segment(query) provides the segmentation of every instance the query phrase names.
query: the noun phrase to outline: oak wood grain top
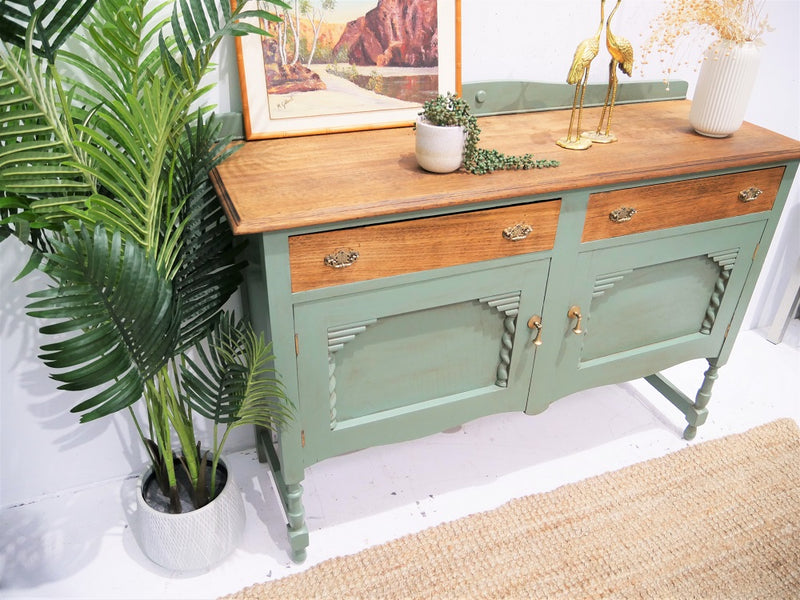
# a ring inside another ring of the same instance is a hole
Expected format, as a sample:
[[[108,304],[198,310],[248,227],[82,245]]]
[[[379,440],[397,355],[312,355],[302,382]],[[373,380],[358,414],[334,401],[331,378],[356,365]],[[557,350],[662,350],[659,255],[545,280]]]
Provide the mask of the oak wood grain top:
[[[731,168],[738,168],[800,159],[800,142],[748,123],[729,138],[713,139],[696,134],[688,124],[689,101],[667,101],[616,106],[612,128],[621,140],[609,145],[596,145],[585,151],[569,151],[556,146],[555,140],[565,134],[570,111],[539,112],[480,118],[481,146],[512,154],[533,153],[536,157],[560,160],[560,167],[525,171],[500,172],[479,176],[461,171],[443,175],[424,172],[416,163],[414,156],[414,132],[412,128],[387,129],[248,142],[211,174],[235,234],[248,234],[330,224],[362,218],[398,215],[406,212],[443,208],[521,196],[546,194],[555,196],[567,190],[617,184]],[[600,109],[584,110],[584,125],[596,123]]]

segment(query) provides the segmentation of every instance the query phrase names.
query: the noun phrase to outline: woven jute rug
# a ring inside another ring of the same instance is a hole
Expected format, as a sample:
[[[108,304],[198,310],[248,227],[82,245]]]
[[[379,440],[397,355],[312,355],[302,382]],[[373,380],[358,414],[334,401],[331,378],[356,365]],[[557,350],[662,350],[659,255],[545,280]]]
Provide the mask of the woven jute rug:
[[[692,599],[800,599],[800,431],[794,420],[782,419],[743,433],[687,447],[675,453],[543,493],[515,500],[489,512],[469,516],[348,556],[328,560],[301,573],[250,587],[225,598],[232,600],[300,598],[305,599],[505,598],[580,599],[617,598]]]

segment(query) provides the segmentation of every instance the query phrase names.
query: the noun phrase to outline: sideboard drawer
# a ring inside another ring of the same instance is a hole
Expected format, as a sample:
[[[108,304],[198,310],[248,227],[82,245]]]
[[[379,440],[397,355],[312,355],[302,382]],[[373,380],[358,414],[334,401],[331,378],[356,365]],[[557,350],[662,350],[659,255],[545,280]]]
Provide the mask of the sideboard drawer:
[[[772,168],[612,191],[592,194],[589,201],[582,238],[585,242],[686,225],[771,210],[784,172],[784,167]]]
[[[561,200],[542,202],[435,217],[294,236],[289,237],[289,256],[293,292],[385,277],[553,249]]]

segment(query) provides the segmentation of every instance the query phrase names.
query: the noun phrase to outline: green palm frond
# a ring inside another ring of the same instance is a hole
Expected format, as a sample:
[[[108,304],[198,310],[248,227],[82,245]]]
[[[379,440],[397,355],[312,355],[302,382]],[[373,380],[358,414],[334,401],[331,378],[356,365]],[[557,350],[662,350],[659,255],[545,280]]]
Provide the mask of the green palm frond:
[[[164,226],[165,218],[180,208],[181,199],[173,199],[171,177],[174,166],[174,144],[183,132],[174,128],[185,121],[185,114],[194,97],[189,95],[175,95],[167,84],[151,87],[143,91],[141,101],[131,96],[128,102],[112,102],[97,114],[95,119],[102,127],[78,127],[86,140],[75,143],[92,161],[85,168],[103,191],[92,198],[85,211],[75,215],[92,224],[106,223],[127,233],[146,249],[159,263],[163,273],[169,276],[174,272],[177,249],[173,237],[180,235],[180,225]],[[113,132],[113,137],[108,137],[107,132]]]
[[[98,106],[110,101],[128,101],[128,95],[146,87],[153,82],[161,65],[158,48],[154,45],[154,39],[165,23],[163,12],[168,2],[154,5],[143,0],[103,0],[87,18],[84,29],[72,36],[76,42],[92,51],[89,59],[86,55],[63,50],[59,56],[60,60],[81,75],[82,79],[76,79],[73,83],[77,91],[76,98],[87,106]]]
[[[39,331],[57,341],[43,345],[40,357],[63,389],[87,392],[74,409],[85,423],[145,400],[152,439],[166,458],[170,454],[172,433],[177,433],[185,456],[196,457],[192,411],[214,420],[214,463],[231,429],[244,424],[273,428],[289,421],[293,408],[273,368],[270,347],[247,324],[221,311],[242,280],[241,244],[235,239],[209,179],[209,172],[233,151],[204,100],[212,56],[225,35],[270,34],[250,23],[280,20],[268,11],[233,9],[227,0],[0,0],[0,241],[13,234],[36,249],[28,269],[37,266],[55,281],[53,287],[30,294],[29,315],[48,321]],[[221,442],[216,438],[219,424],[226,426]],[[195,347],[197,360],[185,354]],[[71,37],[70,51],[61,45]],[[190,473],[198,471],[186,458]]]
[[[233,152],[226,139],[220,139],[220,125],[212,114],[207,121],[199,117],[193,127],[187,126],[185,140],[178,153],[178,160],[173,179],[173,191],[179,197],[187,198],[180,217],[184,223],[178,269],[173,280],[175,288],[183,300],[184,320],[181,327],[182,351],[196,344],[208,331],[225,303],[242,282],[241,272],[246,263],[239,258],[245,245],[235,239],[223,209],[217,198],[208,176],[210,170]]]
[[[259,35],[271,35],[266,31],[243,20],[247,18],[256,17],[269,21],[280,21],[279,17],[267,11],[261,10],[244,10],[245,2],[237,2],[236,10],[231,10],[230,2],[219,2],[215,0],[179,0],[174,7],[171,20],[174,38],[182,61],[176,60],[162,50],[162,55],[167,59],[165,67],[177,77],[181,72],[184,77],[198,84],[219,41],[226,36],[241,36],[251,33]],[[284,2],[278,0],[273,4],[289,8]]]
[[[62,384],[59,389],[80,390],[103,387],[102,391],[72,408],[73,412],[83,412],[82,421],[93,420],[131,405],[141,397],[145,382],[154,376],[176,351],[180,310],[173,296],[171,283],[161,277],[155,264],[139,245],[116,231],[111,236],[101,224],[92,231],[83,226],[79,231],[66,226],[63,241],[55,241],[56,252],[47,256],[47,273],[60,285],[30,294],[34,301],[28,307],[28,315],[56,321],[40,329],[43,334],[65,336],[59,341],[43,346],[41,358],[47,366],[60,371],[52,376]]]
[[[0,0],[0,37],[3,41],[17,46],[22,49],[26,49],[26,33],[32,21],[36,21],[31,48],[35,54],[44,58],[50,63],[54,62],[56,54],[59,49],[92,10],[97,0]]]
[[[198,363],[187,357],[182,373],[187,400],[196,412],[216,423],[226,423],[229,429],[242,425],[256,425],[272,429],[289,421],[292,417],[293,407],[287,397],[283,386],[271,366],[274,357],[271,353],[271,346],[265,343],[262,335],[256,335],[244,320],[237,321],[233,313],[224,313],[209,337],[208,346],[197,346]]]
[[[113,69],[100,69],[77,55],[65,55],[70,64],[91,77],[96,85],[76,86],[84,100],[98,102],[98,108],[89,124],[75,126],[84,139],[75,144],[88,158],[85,164],[71,163],[97,182],[98,193],[91,197],[85,212],[81,206],[71,214],[91,224],[106,223],[125,232],[147,248],[166,277],[173,277],[181,268],[188,283],[193,267],[183,268],[180,263],[189,253],[182,251],[182,235],[196,209],[184,209],[190,198],[211,198],[207,172],[212,167],[203,155],[211,153],[209,137],[202,138],[205,149],[192,142],[190,160],[195,163],[191,186],[182,185],[177,176],[183,168],[186,134],[207,109],[192,110],[206,90],[199,81],[209,68],[211,57],[225,31],[238,30],[238,12],[215,0],[176,1],[170,21],[161,20],[157,15],[161,6],[145,13],[143,0],[126,5],[122,0],[104,0],[89,23],[87,36],[82,39],[104,63],[116,65]],[[156,48],[147,49],[157,32],[160,39]],[[163,34],[165,22],[171,26],[172,37]],[[135,90],[120,96],[119,89]],[[227,298],[234,288],[229,286],[224,293]],[[153,51],[161,56],[160,62],[153,59]],[[92,97],[89,88],[101,90]],[[212,255],[206,251],[203,255],[206,260]]]
[[[53,66],[34,54],[0,42],[0,227],[17,235],[22,241],[42,250],[46,249],[45,245],[36,242],[32,232],[38,229],[57,229],[67,217],[66,207],[82,207],[86,197],[93,192],[93,181],[75,165],[85,159],[74,143],[76,136],[70,107]],[[33,22],[28,33],[28,44],[32,43]]]

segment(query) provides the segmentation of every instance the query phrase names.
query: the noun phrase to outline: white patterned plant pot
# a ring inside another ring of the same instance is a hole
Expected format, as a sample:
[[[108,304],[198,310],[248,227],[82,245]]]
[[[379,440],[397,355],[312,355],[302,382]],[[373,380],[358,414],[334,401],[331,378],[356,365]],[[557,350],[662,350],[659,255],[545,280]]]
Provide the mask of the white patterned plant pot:
[[[206,569],[218,563],[232,552],[237,546],[244,530],[245,510],[241,492],[226,467],[227,479],[223,488],[216,498],[201,508],[178,514],[165,513],[150,506],[145,500],[142,493],[145,484],[152,475],[152,467],[139,477],[136,496],[137,508],[130,521],[132,532],[141,550],[153,562],[167,569],[175,571],[192,571]]]
[[[742,124],[751,93],[755,85],[760,59],[760,50],[754,42],[747,42],[738,44],[723,40],[707,50],[698,78],[697,84],[690,111],[689,120],[692,126],[698,133],[711,137],[725,137],[735,132]]]

